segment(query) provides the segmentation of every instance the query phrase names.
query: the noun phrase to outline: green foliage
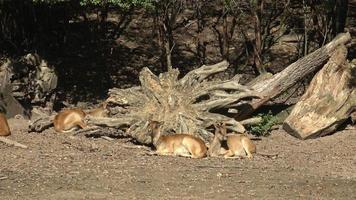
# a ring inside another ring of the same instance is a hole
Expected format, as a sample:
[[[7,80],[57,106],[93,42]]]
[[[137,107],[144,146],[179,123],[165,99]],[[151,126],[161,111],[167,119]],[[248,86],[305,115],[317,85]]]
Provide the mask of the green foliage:
[[[270,134],[271,129],[277,122],[278,121],[276,117],[272,115],[271,111],[269,111],[266,115],[265,113],[257,115],[262,118],[262,119],[261,123],[254,125],[249,126],[251,127],[247,127],[251,133],[257,136],[266,136]]]

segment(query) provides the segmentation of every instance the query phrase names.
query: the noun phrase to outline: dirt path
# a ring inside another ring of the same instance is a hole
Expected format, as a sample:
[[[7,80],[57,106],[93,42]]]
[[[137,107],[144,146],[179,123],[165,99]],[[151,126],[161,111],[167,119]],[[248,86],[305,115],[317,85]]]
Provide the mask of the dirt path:
[[[125,139],[110,141],[96,138],[74,137],[55,134],[52,129],[40,134],[30,134],[26,133],[27,124],[24,120],[12,119],[9,122],[14,135],[8,137],[29,146],[27,150],[8,146],[0,143],[0,200],[15,199],[124,199],[261,199],[356,199],[356,131],[353,127],[333,135],[315,140],[301,141],[295,139],[281,131],[274,131],[271,136],[257,142],[258,151],[268,153],[278,153],[278,157],[274,159],[257,156],[252,160],[248,160],[209,158],[198,160],[176,157],[163,157],[146,155],[146,150],[126,146],[134,146]]]

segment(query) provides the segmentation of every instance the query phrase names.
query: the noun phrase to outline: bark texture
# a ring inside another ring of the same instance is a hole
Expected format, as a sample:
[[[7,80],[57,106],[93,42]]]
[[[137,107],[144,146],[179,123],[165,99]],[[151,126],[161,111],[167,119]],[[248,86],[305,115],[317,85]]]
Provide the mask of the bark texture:
[[[248,117],[253,112],[262,105],[271,99],[279,95],[294,85],[303,78],[307,75],[317,71],[325,64],[335,50],[339,45],[346,44],[351,41],[351,37],[349,33],[341,33],[331,41],[331,42],[302,58],[293,63],[279,73],[276,74],[269,78],[262,78],[261,81],[254,81],[250,85],[252,90],[257,91],[261,99],[254,99],[246,104],[239,108],[239,112],[236,116],[237,119],[244,119]]]
[[[351,111],[356,105],[356,91],[355,87],[351,82],[352,78],[351,73],[351,64],[346,61],[347,50],[345,46],[342,45],[335,51],[329,60],[319,72],[315,75],[306,92],[301,98],[283,124],[283,128],[292,135],[301,139],[315,138],[329,134],[333,132],[346,120],[350,117]]]

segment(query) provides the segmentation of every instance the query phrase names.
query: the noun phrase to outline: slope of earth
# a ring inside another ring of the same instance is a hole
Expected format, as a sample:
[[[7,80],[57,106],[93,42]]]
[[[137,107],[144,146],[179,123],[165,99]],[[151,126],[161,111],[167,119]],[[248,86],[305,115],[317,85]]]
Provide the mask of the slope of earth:
[[[256,142],[260,153],[278,153],[277,158],[268,158],[257,154],[253,160],[241,159],[206,158],[200,160],[178,157],[165,157],[148,155],[146,147],[138,148],[126,139],[117,139],[113,141],[109,141],[98,138],[87,138],[83,136],[72,136],[54,133],[52,128],[40,134],[27,133],[28,121],[12,118],[9,122],[13,133],[9,138],[28,145],[30,149],[22,149],[8,146],[0,142],[0,196],[2,200],[13,199],[150,199],[234,199],[238,198],[247,199],[356,199],[356,131],[354,126],[333,135],[314,140],[302,141],[296,139],[279,130],[274,132],[268,137]]]

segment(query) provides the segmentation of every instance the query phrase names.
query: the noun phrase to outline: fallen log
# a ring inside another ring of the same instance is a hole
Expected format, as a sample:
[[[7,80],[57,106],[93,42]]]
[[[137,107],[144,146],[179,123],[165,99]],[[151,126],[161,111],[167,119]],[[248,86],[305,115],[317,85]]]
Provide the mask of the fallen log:
[[[351,41],[350,33],[341,33],[330,42],[324,46],[309,54],[293,63],[279,73],[275,74],[270,78],[265,79],[265,78],[260,81],[253,81],[250,85],[252,90],[256,91],[261,98],[257,99],[253,99],[237,106],[239,111],[234,117],[239,120],[244,119],[250,116],[255,110],[268,101],[275,97],[276,97],[294,85],[303,78],[307,75],[312,73],[318,71],[321,67],[329,59],[331,55],[339,45],[346,44]]]
[[[345,46],[340,46],[332,55],[328,62],[324,66],[313,78],[306,92],[301,98],[283,124],[283,128],[290,134],[301,139],[308,139],[323,136],[335,132],[338,127],[346,120],[350,117],[352,108],[356,106],[356,90],[355,85],[351,85],[351,81],[352,77],[350,73],[351,69],[351,64],[346,62],[347,50]]]

